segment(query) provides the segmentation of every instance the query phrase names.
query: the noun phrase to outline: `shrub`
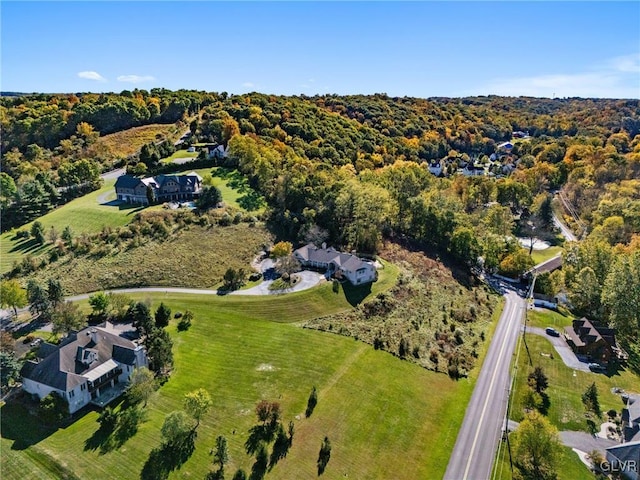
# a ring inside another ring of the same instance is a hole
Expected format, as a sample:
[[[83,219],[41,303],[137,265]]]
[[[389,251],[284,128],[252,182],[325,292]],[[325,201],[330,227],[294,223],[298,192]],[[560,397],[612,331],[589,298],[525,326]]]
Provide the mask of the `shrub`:
[[[52,424],[58,423],[68,417],[69,413],[67,400],[61,396],[56,392],[52,392],[41,400],[39,408],[39,413],[40,417],[45,423]]]

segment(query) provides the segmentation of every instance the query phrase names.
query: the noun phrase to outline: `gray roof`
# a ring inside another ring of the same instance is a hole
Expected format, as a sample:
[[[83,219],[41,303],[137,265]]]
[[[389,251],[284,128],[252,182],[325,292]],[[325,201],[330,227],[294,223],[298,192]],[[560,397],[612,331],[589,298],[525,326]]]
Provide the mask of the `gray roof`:
[[[622,462],[626,462],[635,460],[637,466],[640,461],[640,441],[634,441],[619,445],[613,446],[606,449],[607,453],[613,455],[618,461]]]
[[[298,254],[302,259],[308,262],[314,262],[324,264],[329,264],[333,263],[344,270],[353,271],[363,268],[369,264],[366,262],[352,254],[340,252],[331,247],[327,248],[319,248],[312,244],[308,244],[296,250],[294,253]]]
[[[38,362],[31,361],[26,363],[21,372],[23,377],[52,387],[62,391],[68,391],[86,380],[83,375],[99,366],[112,358],[121,363],[133,365],[135,360],[134,352],[136,345],[132,342],[104,328],[98,327],[89,327],[79,332],[70,334],[56,349]],[[96,353],[96,360],[87,365],[81,361],[88,358],[90,353]],[[91,333],[92,329],[96,330],[96,343],[92,340]]]
[[[126,188],[133,189],[143,181],[140,178],[129,175],[122,175],[118,177],[115,183],[115,188]]]
[[[177,183],[182,186],[189,186],[194,187],[198,181],[202,182],[202,178],[198,175],[194,172],[184,175],[158,175],[155,180],[160,188],[168,181],[173,181]]]

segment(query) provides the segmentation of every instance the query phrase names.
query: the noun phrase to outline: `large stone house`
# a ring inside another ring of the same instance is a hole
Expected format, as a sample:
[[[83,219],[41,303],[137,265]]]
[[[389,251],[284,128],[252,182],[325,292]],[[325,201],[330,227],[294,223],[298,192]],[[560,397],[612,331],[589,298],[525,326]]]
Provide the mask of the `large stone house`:
[[[615,338],[615,329],[604,327],[591,322],[585,318],[573,320],[571,327],[565,327],[565,335],[568,344],[577,354],[584,355],[591,360],[605,364],[612,360],[622,361],[626,359],[626,355],[623,350],[619,347]]]
[[[347,253],[340,252],[330,247],[326,249],[326,246],[319,248],[312,244],[308,244],[294,251],[293,256],[300,262],[302,266],[323,269],[332,275],[337,278],[345,277],[354,285],[364,284],[375,281],[377,277],[377,272],[373,262],[361,259],[355,255]]]
[[[152,190],[155,198],[158,202],[173,201],[188,201],[197,198],[202,190],[202,178],[195,171],[185,175],[160,175],[153,177],[141,178],[128,175],[122,175],[116,180],[115,187],[117,199],[129,203],[148,205],[148,201],[147,190],[149,186]]]
[[[58,345],[46,343],[41,344],[35,361],[30,360],[24,364],[21,373],[23,380],[22,387],[25,391],[42,399],[54,390],[68,401],[69,412],[73,413],[90,403],[103,406],[123,392],[134,369],[140,367],[146,367],[148,363],[146,352],[143,347],[123,337],[107,323],[99,327],[91,327],[72,333]]]

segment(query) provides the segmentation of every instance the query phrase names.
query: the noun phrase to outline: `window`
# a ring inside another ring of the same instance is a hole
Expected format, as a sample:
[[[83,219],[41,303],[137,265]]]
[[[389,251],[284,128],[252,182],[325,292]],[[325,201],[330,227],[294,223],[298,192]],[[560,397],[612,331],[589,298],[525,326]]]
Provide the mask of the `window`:
[[[75,396],[75,392],[73,390],[68,393],[69,398],[73,398]]]

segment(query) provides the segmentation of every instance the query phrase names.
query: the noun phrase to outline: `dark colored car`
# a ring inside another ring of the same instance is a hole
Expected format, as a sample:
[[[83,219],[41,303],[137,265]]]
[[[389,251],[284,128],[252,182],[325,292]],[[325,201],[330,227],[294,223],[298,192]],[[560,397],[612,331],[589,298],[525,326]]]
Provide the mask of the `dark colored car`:
[[[551,336],[558,337],[560,336],[560,333],[558,331],[551,327],[547,327],[546,329],[546,333]]]

